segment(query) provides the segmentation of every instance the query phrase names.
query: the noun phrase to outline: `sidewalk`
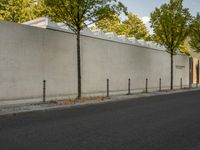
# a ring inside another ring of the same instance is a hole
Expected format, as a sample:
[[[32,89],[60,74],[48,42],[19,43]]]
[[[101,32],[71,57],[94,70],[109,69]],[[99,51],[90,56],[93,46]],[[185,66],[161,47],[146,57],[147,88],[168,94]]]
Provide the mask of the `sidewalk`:
[[[90,105],[95,104],[112,102],[138,98],[148,97],[162,95],[166,95],[170,94],[186,92],[195,91],[199,91],[200,89],[198,88],[195,89],[185,89],[169,91],[165,91],[148,93],[140,93],[129,95],[122,95],[112,96],[108,99],[98,100],[90,100],[82,102],[78,102],[73,104],[69,104],[67,105],[49,102],[47,103],[42,103],[22,104],[10,105],[6,105],[0,106],[0,116],[7,115],[15,115],[21,113],[30,112],[41,111],[45,111],[49,110],[66,108],[77,107],[86,105]]]

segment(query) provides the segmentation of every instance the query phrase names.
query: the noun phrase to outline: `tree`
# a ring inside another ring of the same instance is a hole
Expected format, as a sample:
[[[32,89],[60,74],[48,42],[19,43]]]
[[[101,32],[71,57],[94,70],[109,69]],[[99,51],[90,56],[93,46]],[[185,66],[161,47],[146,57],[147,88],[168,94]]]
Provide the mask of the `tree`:
[[[196,51],[194,52],[198,52],[199,54],[200,50],[200,15],[199,12],[193,21],[191,26],[190,41],[189,43],[191,47]]]
[[[118,36],[121,32],[121,21],[119,15],[115,15],[111,18],[105,18],[96,23],[96,24],[95,28],[103,30],[105,32],[115,32]]]
[[[129,13],[128,15],[128,19],[122,22],[121,29],[121,34],[123,34],[127,36],[128,37],[133,37],[133,36],[137,39],[147,39],[148,35],[148,31],[145,25],[141,19],[136,15],[132,13]]]
[[[49,6],[48,8],[45,4],[45,0],[35,0],[36,2],[36,4],[34,8],[34,13],[35,17],[39,18],[38,17],[50,16],[49,12],[50,14],[50,11]]]
[[[105,32],[114,32],[118,35],[126,35],[128,37],[133,37],[133,36],[137,39],[144,39],[146,40],[150,38],[150,36],[146,27],[142,20],[136,15],[135,15],[132,13],[128,13],[128,19],[124,20],[126,21],[121,21],[119,17],[119,15],[114,16],[112,19],[108,18],[106,18],[102,20],[96,24],[96,28],[102,29]]]
[[[159,44],[165,46],[165,47],[167,51],[170,55],[171,61],[171,82],[170,87],[171,85],[171,90],[173,90],[173,56],[179,51],[182,44],[183,44],[189,33],[190,24],[192,19],[191,15],[190,14],[189,9],[185,8],[183,8],[183,0],[169,0],[171,1],[167,4],[163,4],[160,8],[156,8],[154,12],[151,13],[151,17],[150,21],[152,25],[150,26],[153,28],[154,34],[154,40]]]
[[[46,16],[47,13],[46,13],[48,9],[47,8],[44,2],[44,0],[37,0],[36,3],[34,10],[34,15],[38,17]]]
[[[34,19],[36,16],[34,14],[35,3],[34,0],[0,0],[0,19],[1,19],[14,22],[20,23]]]
[[[45,3],[47,7],[49,7],[51,13],[49,15],[54,21],[58,22],[62,22],[66,24],[71,30],[75,32],[77,39],[77,65],[78,85],[78,97],[76,98],[80,99],[81,97],[82,92],[81,79],[81,62],[80,53],[81,55],[80,46],[80,31],[89,25],[97,22],[105,18],[110,18],[117,14],[118,14],[122,11],[126,12],[126,8],[122,3],[117,0],[45,0]]]

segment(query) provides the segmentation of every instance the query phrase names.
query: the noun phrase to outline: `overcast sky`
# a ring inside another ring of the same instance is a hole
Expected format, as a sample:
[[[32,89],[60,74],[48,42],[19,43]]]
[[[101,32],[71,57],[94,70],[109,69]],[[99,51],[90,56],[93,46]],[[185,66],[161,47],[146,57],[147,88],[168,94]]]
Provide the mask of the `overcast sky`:
[[[122,2],[128,7],[128,10],[139,16],[143,20],[146,25],[147,23],[147,27],[150,28],[148,23],[150,14],[153,10],[154,12],[155,7],[159,7],[164,3],[169,2],[169,0],[119,0]],[[184,0],[184,7],[190,8],[190,11],[192,15],[196,15],[197,12],[200,12],[200,0]]]

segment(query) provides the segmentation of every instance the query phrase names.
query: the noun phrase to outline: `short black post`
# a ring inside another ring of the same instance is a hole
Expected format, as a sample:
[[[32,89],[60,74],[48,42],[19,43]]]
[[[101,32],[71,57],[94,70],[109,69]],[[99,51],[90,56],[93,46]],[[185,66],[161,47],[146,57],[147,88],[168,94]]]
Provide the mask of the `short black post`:
[[[198,82],[196,82],[196,88],[198,88]]]
[[[162,82],[161,77],[159,80],[159,90],[161,93],[162,89],[162,84],[161,86]]]
[[[128,82],[128,95],[132,94],[131,93],[131,79],[129,77]]]
[[[43,101],[45,104],[46,100],[46,80],[43,80]]]
[[[182,77],[180,80],[180,88],[182,89],[183,88],[182,83]]]
[[[107,97],[109,97],[109,79],[107,79]]]
[[[146,88],[145,92],[148,93],[148,78],[146,78]]]

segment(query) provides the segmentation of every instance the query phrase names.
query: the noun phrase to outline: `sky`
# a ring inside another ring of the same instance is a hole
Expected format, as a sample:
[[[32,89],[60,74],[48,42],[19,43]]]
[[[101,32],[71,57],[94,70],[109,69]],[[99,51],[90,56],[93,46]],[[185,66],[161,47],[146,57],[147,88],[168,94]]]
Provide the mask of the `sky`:
[[[129,11],[132,12],[140,17],[146,25],[150,32],[152,32],[151,28],[150,30],[149,17],[151,12],[155,10],[155,7],[160,7],[163,3],[167,3],[170,1],[168,0],[119,0],[126,6],[127,6]],[[195,16],[197,12],[200,12],[200,0],[184,0],[184,7],[189,8],[191,13],[191,14]]]

